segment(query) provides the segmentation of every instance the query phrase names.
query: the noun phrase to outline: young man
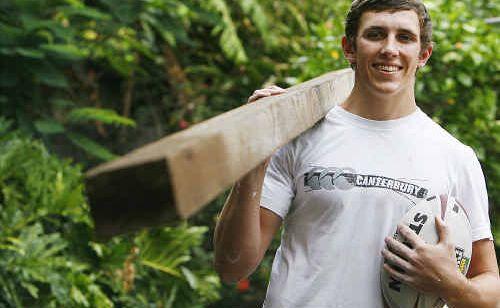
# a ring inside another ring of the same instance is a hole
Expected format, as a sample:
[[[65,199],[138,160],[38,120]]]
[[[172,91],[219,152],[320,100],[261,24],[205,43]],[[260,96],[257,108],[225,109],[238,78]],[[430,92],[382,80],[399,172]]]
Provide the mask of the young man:
[[[430,18],[421,1],[373,0],[353,1],[346,23],[346,35],[342,42],[345,55],[355,71],[355,86],[348,99],[340,106],[333,108],[321,122],[282,148],[268,161],[249,173],[235,185],[221,214],[215,233],[215,267],[225,282],[236,281],[252,273],[260,262],[274,235],[283,222],[282,242],[275,257],[264,307],[280,308],[301,307],[383,307],[384,303],[380,288],[380,271],[382,260],[386,261],[384,268],[394,277],[422,291],[438,294],[452,307],[495,307],[500,303],[498,270],[489,222],[486,189],[479,163],[473,151],[459,142],[436,124],[416,106],[414,92],[416,70],[426,64],[432,52]],[[396,224],[411,205],[429,196],[450,193],[463,204],[470,218],[473,232],[473,255],[467,279],[458,272],[446,225],[437,218],[440,241],[437,245],[427,245],[406,227],[398,226],[400,232],[413,245],[411,249],[390,238]],[[249,101],[284,92],[280,88],[273,87],[254,92]]]

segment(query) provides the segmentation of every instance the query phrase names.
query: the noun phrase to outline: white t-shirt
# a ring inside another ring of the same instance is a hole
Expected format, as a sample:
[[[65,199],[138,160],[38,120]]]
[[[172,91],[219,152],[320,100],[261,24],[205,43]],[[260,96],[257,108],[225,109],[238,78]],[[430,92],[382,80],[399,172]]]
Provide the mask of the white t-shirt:
[[[473,240],[492,238],[488,213],[488,203],[485,182],[479,163],[472,149],[462,144],[435,123],[419,109],[407,116],[395,120],[377,121],[361,118],[337,106],[331,110],[323,120],[278,151],[272,158],[267,170],[262,192],[261,206],[274,212],[284,219],[280,246],[275,255],[264,307],[269,308],[384,307],[380,287],[381,250],[384,246],[384,237],[392,235],[398,222],[411,205],[428,196],[450,193],[463,204],[471,220]]]

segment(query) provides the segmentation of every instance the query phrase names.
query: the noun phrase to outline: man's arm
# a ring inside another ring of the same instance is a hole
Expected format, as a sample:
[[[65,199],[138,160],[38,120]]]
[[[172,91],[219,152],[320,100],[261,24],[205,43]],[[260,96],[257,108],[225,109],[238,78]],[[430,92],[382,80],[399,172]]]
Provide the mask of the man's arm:
[[[494,242],[488,239],[483,239],[473,243],[473,248],[472,253],[471,264],[467,275],[469,279],[463,277],[460,281],[461,285],[454,289],[451,289],[447,300],[449,307],[453,308],[470,307],[500,307],[500,285],[499,272],[494,247]]]
[[[266,161],[251,171],[234,185],[218,219],[214,236],[214,244],[215,250],[214,265],[216,270],[224,282],[233,282],[241,279],[251,274],[260,263],[275,234],[281,225],[281,217],[269,210],[260,207],[261,192],[267,166],[270,159]],[[276,86],[271,86],[265,89],[255,90],[248,100],[249,104],[261,98],[285,93],[286,90]]]
[[[402,224],[398,226],[399,233],[411,244],[411,248],[392,238],[386,238],[387,248],[382,253],[387,262],[384,267],[390,275],[422,292],[435,293],[444,299],[451,308],[486,308],[490,307],[495,308],[500,307],[500,284],[499,273],[492,241],[485,239],[473,243],[472,259],[467,279],[457,270],[453,243],[450,242],[449,229],[440,218],[436,216],[436,224],[439,237],[439,242],[435,245],[427,244],[410,229]],[[405,273],[395,270],[396,266],[403,269]]]
[[[281,224],[281,218],[271,211],[260,207],[260,201],[261,189],[267,162],[254,169],[234,186],[218,220],[214,236],[215,258],[214,262],[215,268],[224,282],[228,283],[237,281],[251,274],[260,263],[276,232]]]

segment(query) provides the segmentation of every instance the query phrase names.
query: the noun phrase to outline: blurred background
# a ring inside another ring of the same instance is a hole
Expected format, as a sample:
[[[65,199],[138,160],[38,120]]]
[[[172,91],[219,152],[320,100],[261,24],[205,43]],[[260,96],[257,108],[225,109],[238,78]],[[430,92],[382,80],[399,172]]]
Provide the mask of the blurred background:
[[[344,19],[351,1],[312,0],[294,1],[262,0],[88,0],[3,0],[0,4],[0,307],[259,307],[264,297],[273,256],[278,244],[278,235],[264,260],[254,274],[234,285],[223,285],[212,268],[213,252],[212,241],[216,218],[227,194],[221,196],[193,218],[177,224],[118,237],[106,242],[95,242],[82,176],[87,169],[171,133],[178,131],[243,104],[253,90],[272,84],[288,87],[333,70],[348,67],[340,47]],[[500,243],[500,124],[498,117],[499,61],[498,57],[500,5],[498,1],[465,0],[461,1],[429,0],[427,4],[433,18],[435,49],[429,64],[419,72],[416,86],[418,105],[461,141],[473,147],[481,162],[489,190],[490,212],[498,250]]]

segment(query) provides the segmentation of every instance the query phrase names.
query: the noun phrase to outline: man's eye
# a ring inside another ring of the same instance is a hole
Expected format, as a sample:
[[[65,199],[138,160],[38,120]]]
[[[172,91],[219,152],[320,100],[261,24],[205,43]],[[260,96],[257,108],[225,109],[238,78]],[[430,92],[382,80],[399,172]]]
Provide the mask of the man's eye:
[[[379,39],[383,37],[383,34],[379,32],[368,32],[366,35],[367,38],[372,39]]]
[[[403,41],[412,41],[413,39],[414,38],[410,35],[406,34],[400,34],[399,37],[400,40]]]

